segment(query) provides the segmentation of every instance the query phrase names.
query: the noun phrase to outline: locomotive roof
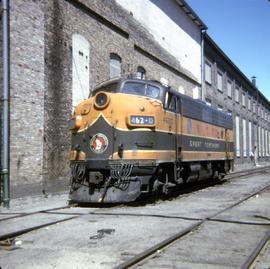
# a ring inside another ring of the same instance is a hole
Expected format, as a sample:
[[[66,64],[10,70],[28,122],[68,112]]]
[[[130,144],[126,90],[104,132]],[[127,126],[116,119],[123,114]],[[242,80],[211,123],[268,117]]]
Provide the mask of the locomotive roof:
[[[194,99],[186,95],[180,93],[173,88],[162,85],[159,81],[151,80],[133,79],[129,79],[115,78],[102,83],[97,86],[94,91],[99,88],[104,87],[113,83],[119,83],[119,85],[126,81],[131,82],[138,82],[151,84],[157,86],[163,90],[164,97],[167,91],[179,97],[182,101],[182,112],[184,116],[209,123],[215,125],[226,128],[232,129],[233,127],[232,115],[227,112],[221,111],[208,105],[203,101],[198,99]]]

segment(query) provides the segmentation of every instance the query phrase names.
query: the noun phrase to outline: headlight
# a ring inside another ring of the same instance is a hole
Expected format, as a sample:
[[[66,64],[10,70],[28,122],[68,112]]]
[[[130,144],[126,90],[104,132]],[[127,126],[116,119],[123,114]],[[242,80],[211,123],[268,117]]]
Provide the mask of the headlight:
[[[110,100],[108,94],[104,92],[99,92],[101,93],[97,93],[97,95],[95,97],[95,105],[98,109],[102,109],[106,107],[108,104]]]
[[[68,126],[70,130],[76,130],[80,129],[80,128],[82,125],[82,117],[80,116],[73,116],[68,122]]]

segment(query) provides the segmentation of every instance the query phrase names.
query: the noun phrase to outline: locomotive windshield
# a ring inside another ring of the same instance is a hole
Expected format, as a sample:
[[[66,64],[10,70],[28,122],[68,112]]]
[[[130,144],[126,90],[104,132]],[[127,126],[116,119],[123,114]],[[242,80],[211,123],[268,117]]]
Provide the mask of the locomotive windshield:
[[[153,98],[158,99],[160,95],[160,89],[157,87],[156,86],[144,83],[134,82],[125,82],[124,87],[123,85],[122,92],[124,93],[138,95],[145,96]]]

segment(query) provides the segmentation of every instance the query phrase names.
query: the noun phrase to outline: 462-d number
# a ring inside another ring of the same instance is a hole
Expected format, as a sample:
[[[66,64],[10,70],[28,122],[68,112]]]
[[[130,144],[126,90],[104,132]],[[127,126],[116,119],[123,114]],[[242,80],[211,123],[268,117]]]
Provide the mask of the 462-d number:
[[[155,122],[155,120],[153,116],[131,116],[130,122],[132,123],[130,124],[146,125],[153,125]]]

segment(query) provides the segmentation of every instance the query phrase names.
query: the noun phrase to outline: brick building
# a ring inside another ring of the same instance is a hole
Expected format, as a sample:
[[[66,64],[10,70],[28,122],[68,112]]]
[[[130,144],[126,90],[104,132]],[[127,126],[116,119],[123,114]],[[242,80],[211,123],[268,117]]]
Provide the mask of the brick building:
[[[196,98],[200,98],[202,47],[202,31],[206,27],[184,0],[140,0],[136,1],[120,0],[105,0],[101,1],[83,0],[57,0],[53,1],[13,0],[10,4],[10,148],[10,171],[11,195],[16,196],[28,192],[37,192],[59,183],[67,184],[69,180],[69,166],[70,134],[66,123],[78,101],[87,98],[93,86],[114,76],[127,76],[135,73],[138,76],[158,80]]]
[[[10,176],[12,196],[54,188],[56,184],[67,185],[69,178],[69,164],[70,134],[66,124],[73,108],[79,101],[88,97],[89,93],[94,86],[114,76],[129,76],[134,74],[138,77],[159,80],[194,98],[201,98],[201,88],[205,89],[206,102],[233,114],[236,133],[236,164],[252,165],[250,156],[256,144],[258,148],[257,153],[259,161],[269,161],[270,132],[270,103],[207,34],[204,38],[204,61],[202,55],[202,34],[206,27],[184,0],[105,0],[101,1],[83,0],[57,0],[51,1],[39,0],[12,0],[10,4],[10,156]]]
[[[212,105],[219,109],[221,109],[233,114],[235,134],[235,164],[250,167],[254,162],[254,156],[258,163],[263,162],[268,162],[270,159],[270,103],[263,95],[256,86],[256,79],[251,80],[247,78],[208,35],[206,35],[204,44],[205,78],[204,76],[206,93],[205,95],[207,104]],[[254,150],[256,145],[256,150]]]

